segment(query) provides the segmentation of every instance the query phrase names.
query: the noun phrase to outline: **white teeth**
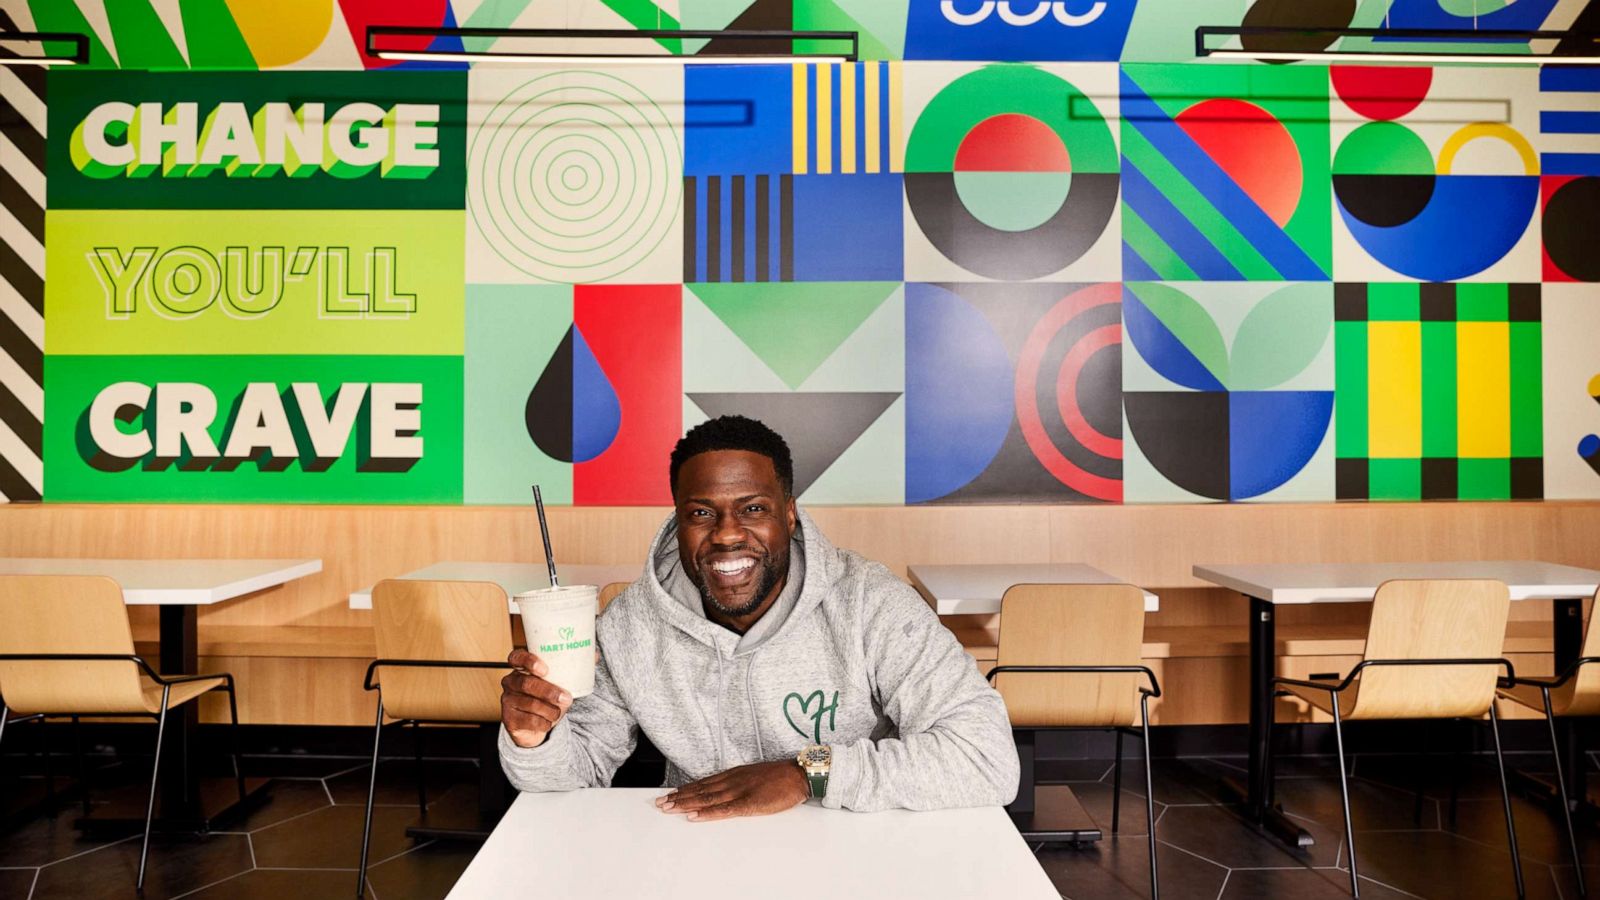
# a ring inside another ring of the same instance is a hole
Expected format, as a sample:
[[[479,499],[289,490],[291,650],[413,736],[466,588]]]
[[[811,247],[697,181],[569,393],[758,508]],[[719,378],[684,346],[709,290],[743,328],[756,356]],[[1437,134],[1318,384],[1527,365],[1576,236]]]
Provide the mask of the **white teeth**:
[[[711,564],[712,569],[720,574],[727,575],[731,575],[740,573],[754,566],[755,559],[746,558],[741,560],[726,562],[717,562]]]

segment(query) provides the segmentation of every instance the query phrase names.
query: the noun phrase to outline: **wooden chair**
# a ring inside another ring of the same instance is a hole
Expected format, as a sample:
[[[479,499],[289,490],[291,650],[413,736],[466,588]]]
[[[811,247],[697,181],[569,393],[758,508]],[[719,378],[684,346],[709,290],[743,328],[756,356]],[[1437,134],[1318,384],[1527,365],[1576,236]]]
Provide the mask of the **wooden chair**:
[[[1512,663],[1501,657],[1509,611],[1509,590],[1503,582],[1489,580],[1393,580],[1380,585],[1375,595],[1363,659],[1344,679],[1310,680],[1274,678],[1279,696],[1293,695],[1332,715],[1338,757],[1346,842],[1350,848],[1350,884],[1352,897],[1360,897],[1342,737],[1343,721],[1388,719],[1477,719],[1489,714],[1502,790],[1507,830],[1518,898],[1525,894],[1494,701],[1500,670],[1514,678]]]
[[[631,582],[612,582],[601,587],[598,594],[598,612],[603,613],[611,602],[630,586]]]
[[[1025,584],[1012,586],[1002,597],[996,667],[987,676],[1004,698],[1013,729],[1107,729],[1116,734],[1116,758],[1113,791],[1112,833],[1119,829],[1123,733],[1136,733],[1143,739],[1151,893],[1152,900],[1159,897],[1153,790],[1150,761],[1148,699],[1161,696],[1157,679],[1141,658],[1144,621],[1144,594],[1139,588],[1124,584]],[[1149,687],[1139,683],[1142,674]]]
[[[418,791],[419,807],[426,814],[426,797],[421,775],[420,723],[495,723],[501,721],[501,677],[510,670],[506,662],[512,648],[509,602],[503,588],[493,583],[391,579],[380,582],[372,589],[377,659],[367,667],[364,689],[378,691],[377,712],[356,897],[364,896],[377,766],[385,714],[413,726],[419,774]],[[385,670],[380,683],[373,680],[379,669]]]
[[[68,716],[149,717],[157,721],[157,736],[136,886],[142,893],[167,711],[218,688],[228,693],[233,742],[232,761],[241,802],[246,797],[238,753],[238,717],[233,677],[227,673],[179,675],[159,675],[144,659],[136,656],[122,590],[115,581],[107,577],[0,575],[0,697],[0,737],[11,712],[26,717]]]
[[[1571,852],[1575,862],[1574,872],[1579,895],[1587,897],[1564,772],[1562,768],[1562,754],[1555,723],[1556,717],[1591,717],[1600,715],[1600,665],[1600,629],[1595,629],[1592,610],[1579,658],[1555,677],[1546,679],[1525,677],[1513,678],[1499,689],[1500,696],[1532,709],[1542,711],[1546,718],[1556,768],[1555,773]],[[1580,784],[1584,781],[1580,768],[1577,778]]]

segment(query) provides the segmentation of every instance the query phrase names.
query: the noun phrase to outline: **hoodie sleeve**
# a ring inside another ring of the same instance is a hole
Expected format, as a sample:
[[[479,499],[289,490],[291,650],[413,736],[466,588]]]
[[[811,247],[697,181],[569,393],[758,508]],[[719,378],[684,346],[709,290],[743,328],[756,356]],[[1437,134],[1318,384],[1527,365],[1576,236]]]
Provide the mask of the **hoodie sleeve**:
[[[532,748],[521,748],[514,743],[503,725],[499,734],[499,753],[503,770],[517,790],[529,792],[564,791],[582,788],[609,786],[616,771],[637,745],[638,724],[626,706],[603,656],[597,662],[594,692],[577,700],[539,746]]]
[[[866,579],[863,620],[865,657],[880,705],[896,727],[897,736],[834,746],[832,769],[824,806],[862,811],[898,808],[917,810],[1007,804],[1015,798],[1020,776],[1019,760],[1003,700],[979,673],[974,662],[917,593],[886,570],[870,571]]]

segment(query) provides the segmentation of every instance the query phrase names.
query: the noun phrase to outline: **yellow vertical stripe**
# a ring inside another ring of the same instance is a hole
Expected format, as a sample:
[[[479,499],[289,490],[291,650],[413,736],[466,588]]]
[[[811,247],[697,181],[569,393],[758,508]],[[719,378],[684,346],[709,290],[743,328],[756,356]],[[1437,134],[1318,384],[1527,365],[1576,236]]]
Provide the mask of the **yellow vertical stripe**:
[[[905,151],[902,134],[901,87],[901,64],[896,62],[888,62],[889,139],[890,172],[899,172],[904,170],[904,157]]]
[[[857,64],[847,62],[840,65],[840,93],[839,116],[840,150],[839,171],[843,174],[852,174],[856,172],[856,153],[855,149],[856,131],[855,79]]]
[[[816,68],[815,127],[814,131],[816,144],[816,170],[818,174],[830,174],[832,170],[832,64],[818,64]]]
[[[1462,322],[1457,325],[1457,385],[1458,455],[1463,458],[1507,458],[1511,455],[1510,440],[1510,326],[1504,322]]]
[[[1420,458],[1422,454],[1422,415],[1421,328],[1419,322],[1374,322],[1369,324],[1369,455],[1374,458]]]
[[[879,79],[879,62],[868,62],[863,67],[864,95],[864,107],[863,126],[865,130],[864,139],[865,171],[869,173],[876,173],[880,171],[881,138],[880,128]]]
[[[792,68],[792,115],[793,169],[796,174],[807,174],[807,145],[808,141],[807,116],[807,64],[794,64]]]

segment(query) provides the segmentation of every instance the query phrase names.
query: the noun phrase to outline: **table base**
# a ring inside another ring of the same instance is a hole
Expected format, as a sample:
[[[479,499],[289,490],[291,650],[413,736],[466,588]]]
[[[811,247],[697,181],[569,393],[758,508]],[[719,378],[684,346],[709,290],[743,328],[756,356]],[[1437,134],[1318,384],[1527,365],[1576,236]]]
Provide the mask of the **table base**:
[[[1100,841],[1103,836],[1101,828],[1086,811],[1067,785],[1052,785],[1035,788],[1032,810],[1007,810],[1025,841],[1062,842],[1082,843]]]
[[[1240,814],[1244,821],[1268,836],[1292,848],[1307,849],[1315,845],[1315,838],[1298,823],[1286,815],[1280,806],[1256,807],[1248,803],[1248,793],[1244,784],[1234,778],[1224,778],[1222,784],[1234,794],[1231,802],[1245,804]]]
[[[230,777],[206,777],[199,780],[198,802],[192,810],[176,815],[158,812],[152,823],[152,832],[181,833],[205,833],[220,829],[261,806],[268,798],[272,779],[245,777],[245,799],[240,801],[236,781]],[[142,832],[149,785],[145,783],[104,790],[96,790],[93,795],[96,805],[92,812],[75,820],[73,825],[87,836],[118,833]]]

